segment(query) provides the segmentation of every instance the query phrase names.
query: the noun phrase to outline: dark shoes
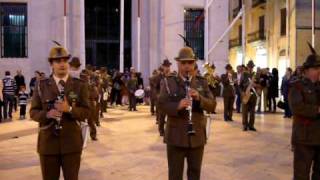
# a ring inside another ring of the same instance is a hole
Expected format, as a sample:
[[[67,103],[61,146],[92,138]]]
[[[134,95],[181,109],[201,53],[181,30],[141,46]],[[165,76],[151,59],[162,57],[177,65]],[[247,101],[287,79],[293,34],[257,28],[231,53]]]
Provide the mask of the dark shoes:
[[[91,141],[95,141],[99,140],[95,137],[90,138],[93,140]]]
[[[244,128],[243,126],[243,131],[247,131],[248,129],[249,128],[245,126]]]
[[[254,127],[250,127],[244,126],[243,129],[243,131],[249,131],[247,130],[253,131],[257,131]]]
[[[253,127],[249,127],[249,130],[252,131],[258,131]]]

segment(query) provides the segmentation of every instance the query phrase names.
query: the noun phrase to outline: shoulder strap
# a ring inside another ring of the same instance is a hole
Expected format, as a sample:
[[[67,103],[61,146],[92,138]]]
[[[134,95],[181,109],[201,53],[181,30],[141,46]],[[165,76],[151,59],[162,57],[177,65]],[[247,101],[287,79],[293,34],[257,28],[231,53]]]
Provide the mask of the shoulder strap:
[[[168,94],[171,95],[171,92],[169,87],[168,82],[166,77],[164,77],[165,86]]]

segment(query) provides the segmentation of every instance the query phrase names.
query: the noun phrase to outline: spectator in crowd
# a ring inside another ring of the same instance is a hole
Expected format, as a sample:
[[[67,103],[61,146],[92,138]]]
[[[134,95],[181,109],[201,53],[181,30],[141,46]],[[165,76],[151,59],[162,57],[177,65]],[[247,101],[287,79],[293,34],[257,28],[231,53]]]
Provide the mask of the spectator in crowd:
[[[2,114],[3,110],[4,103],[4,99],[2,91],[3,91],[3,83],[4,82],[0,81],[0,122],[2,122],[3,118]]]
[[[285,76],[282,79],[281,90],[281,94],[282,94],[284,99],[285,109],[284,118],[290,118],[292,117],[292,113],[290,109],[288,99],[290,83],[292,79],[292,70],[291,68],[287,68]]]
[[[12,110],[14,105],[15,93],[16,89],[17,89],[15,80],[11,76],[10,70],[5,72],[5,77],[3,80],[3,87],[4,105],[4,119],[12,119]]]
[[[21,70],[17,70],[17,73],[15,77],[14,78],[16,82],[17,88],[15,93],[17,97],[18,95],[20,86],[25,85],[25,79],[23,75],[22,76],[22,72]],[[17,100],[17,98],[15,98],[14,101],[14,108],[16,112],[17,110],[17,103],[18,105]]]
[[[279,92],[278,81],[279,83],[278,70],[275,68],[272,69],[272,74],[270,78],[270,81],[268,89],[268,101],[269,111],[275,113],[276,111],[276,99],[279,95],[278,90]]]
[[[35,71],[35,76],[31,79],[29,84],[30,92],[30,97],[32,97],[34,89],[35,89],[36,84],[37,80],[39,80],[41,75],[39,71]]]
[[[261,103],[263,106],[263,110],[266,111],[267,105],[268,88],[269,84],[269,79],[267,69],[261,69],[260,72],[259,79],[260,91],[261,93],[258,104],[258,108],[257,112],[261,113]],[[262,102],[263,99],[263,104]]]
[[[24,85],[25,87],[25,79],[23,75],[21,70],[17,70],[17,74],[14,78],[16,82],[16,84],[18,88],[17,89],[17,94],[19,91],[19,87],[23,86]]]
[[[26,117],[26,110],[28,97],[28,93],[26,91],[26,87],[25,85],[21,85],[20,88],[20,90],[18,94],[19,101],[20,111],[20,120],[24,120]]]

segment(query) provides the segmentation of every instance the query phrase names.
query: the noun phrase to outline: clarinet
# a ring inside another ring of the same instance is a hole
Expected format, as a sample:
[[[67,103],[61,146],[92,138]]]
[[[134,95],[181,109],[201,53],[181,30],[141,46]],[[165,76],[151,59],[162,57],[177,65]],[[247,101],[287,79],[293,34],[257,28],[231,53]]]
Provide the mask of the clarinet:
[[[64,99],[65,94],[65,90],[64,87],[65,89],[65,84],[63,83],[64,84],[60,84],[61,88],[61,90],[56,100],[59,101],[63,101]],[[61,121],[61,117],[58,117],[56,120],[55,126],[55,130],[58,131],[62,129]]]
[[[189,136],[195,135],[195,130],[193,129],[192,114],[192,102],[191,105],[186,108],[186,109],[188,112],[188,127],[187,132]],[[186,98],[192,101],[192,97],[189,95],[190,87],[191,82],[189,73],[188,72],[185,83],[186,89]]]

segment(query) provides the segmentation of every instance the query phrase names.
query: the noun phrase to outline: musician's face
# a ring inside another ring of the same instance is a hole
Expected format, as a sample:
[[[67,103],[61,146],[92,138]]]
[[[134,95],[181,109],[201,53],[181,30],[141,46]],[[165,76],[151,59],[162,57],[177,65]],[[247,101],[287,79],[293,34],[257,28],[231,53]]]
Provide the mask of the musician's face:
[[[179,71],[182,75],[187,75],[187,73],[192,73],[194,70],[195,65],[195,61],[178,61],[178,65]]]
[[[58,60],[53,60],[51,63],[52,71],[53,69],[53,74],[59,77],[63,77],[67,75],[69,71],[69,68],[68,59],[56,59]]]
[[[166,74],[170,73],[170,66],[163,66],[163,70],[164,74]]]
[[[314,67],[306,69],[305,73],[306,77],[314,81],[318,81],[319,80],[320,72],[320,67]]]

